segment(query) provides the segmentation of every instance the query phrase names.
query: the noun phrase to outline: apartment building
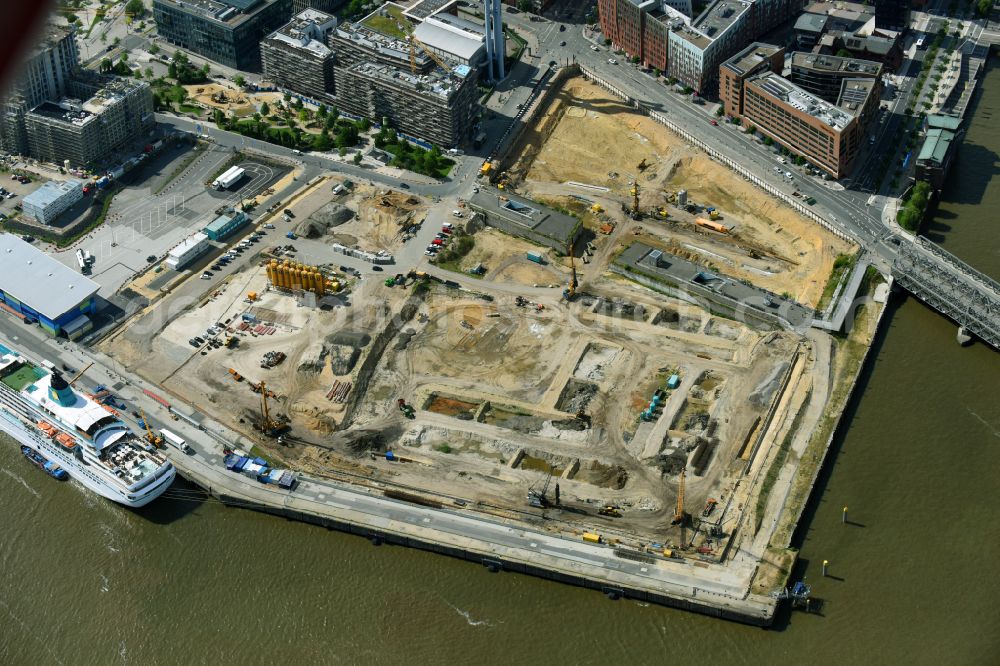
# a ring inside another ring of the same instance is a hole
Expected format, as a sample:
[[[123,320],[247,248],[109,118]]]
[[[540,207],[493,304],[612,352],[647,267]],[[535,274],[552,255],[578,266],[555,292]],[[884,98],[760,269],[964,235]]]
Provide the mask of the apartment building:
[[[337,18],[314,9],[306,9],[299,13],[288,23],[266,37],[260,44],[264,76],[280,88],[306,97],[316,102],[329,104],[333,102],[335,91],[334,65],[335,57],[333,50],[326,44],[337,25]]]

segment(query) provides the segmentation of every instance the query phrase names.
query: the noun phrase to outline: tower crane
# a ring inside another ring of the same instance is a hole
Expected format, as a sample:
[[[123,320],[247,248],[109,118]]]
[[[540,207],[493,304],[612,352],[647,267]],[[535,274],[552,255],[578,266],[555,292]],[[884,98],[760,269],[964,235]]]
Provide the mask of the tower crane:
[[[415,75],[417,72],[415,54],[415,46],[419,46],[423,52],[427,54],[431,59],[449,75],[454,75],[454,71],[436,54],[426,45],[417,38],[411,33],[406,36],[409,43],[409,53],[411,72]]]
[[[630,193],[633,199],[631,213],[632,218],[636,220],[640,219],[641,215],[639,209],[639,187],[638,178],[632,182]]]
[[[681,470],[678,489],[675,513],[671,524],[676,525],[683,525],[687,520],[687,515],[684,509],[684,499],[685,485],[686,467]]]

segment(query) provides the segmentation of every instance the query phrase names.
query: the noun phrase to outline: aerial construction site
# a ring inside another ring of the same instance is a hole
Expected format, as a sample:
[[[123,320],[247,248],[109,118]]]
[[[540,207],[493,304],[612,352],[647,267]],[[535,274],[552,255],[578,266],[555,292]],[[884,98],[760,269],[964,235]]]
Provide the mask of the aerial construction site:
[[[256,220],[280,226],[247,251],[253,260],[207,292],[195,281],[162,295],[102,345],[107,354],[247,437],[258,453],[308,475],[362,485],[403,501],[468,511],[588,541],[608,543],[652,563],[726,561],[754,557],[753,592],[766,595],[786,585],[794,555],[786,547],[879,314],[868,310],[849,335],[834,336],[808,327],[839,259],[857,249],[758,190],[648,118],[632,112],[583,79],[571,79],[541,108],[505,160],[484,168],[477,189],[502,203],[515,195],[583,223],[566,247],[547,247],[495,228],[465,200],[438,201],[361,182],[346,190],[331,179],[309,184],[280,210]],[[414,235],[433,227],[442,249],[413,252]],[[367,261],[362,270],[341,264],[346,255]],[[740,298],[765,304],[755,309],[729,304]]]

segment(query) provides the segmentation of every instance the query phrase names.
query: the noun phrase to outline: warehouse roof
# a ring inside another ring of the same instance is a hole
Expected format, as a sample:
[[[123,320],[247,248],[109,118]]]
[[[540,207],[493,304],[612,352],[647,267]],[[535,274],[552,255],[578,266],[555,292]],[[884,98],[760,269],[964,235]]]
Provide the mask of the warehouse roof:
[[[466,61],[472,60],[479,50],[484,48],[484,36],[476,35],[457,28],[450,28],[429,19],[417,26],[413,32],[414,36],[428,47],[446,52]]]
[[[0,290],[22,302],[46,317],[53,320],[71,310],[98,291],[99,284],[80,274],[14,235],[5,233],[0,235]]]

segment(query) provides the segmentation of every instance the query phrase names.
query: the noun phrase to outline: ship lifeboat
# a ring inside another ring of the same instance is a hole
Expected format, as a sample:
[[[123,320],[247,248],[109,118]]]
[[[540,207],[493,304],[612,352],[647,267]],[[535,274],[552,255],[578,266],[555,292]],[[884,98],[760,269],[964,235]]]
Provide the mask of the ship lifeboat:
[[[66,449],[71,450],[76,447],[76,442],[70,434],[63,432],[59,432],[54,439]]]
[[[37,426],[44,434],[50,438],[53,438],[58,432],[56,428],[52,425],[44,421],[37,421]]]

